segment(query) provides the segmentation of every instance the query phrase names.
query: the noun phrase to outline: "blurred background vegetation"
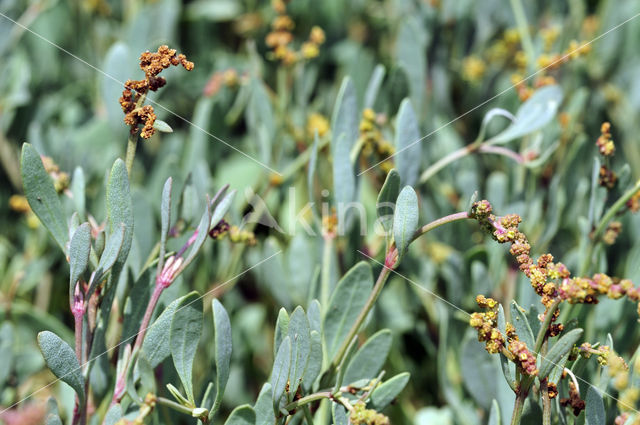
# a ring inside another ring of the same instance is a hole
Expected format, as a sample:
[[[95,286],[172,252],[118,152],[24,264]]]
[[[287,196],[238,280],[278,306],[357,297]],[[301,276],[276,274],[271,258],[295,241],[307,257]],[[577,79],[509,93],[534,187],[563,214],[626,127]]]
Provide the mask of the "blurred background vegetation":
[[[539,134],[513,142],[508,147],[528,157],[544,156],[528,168],[500,155],[472,155],[454,163],[417,188],[424,222],[465,209],[474,190],[491,201],[497,214],[519,213],[535,254],[549,252],[577,273],[589,243],[589,233],[603,212],[640,174],[640,53],[640,18],[607,32],[640,12],[636,0],[524,1],[524,27],[519,28],[512,2],[505,0],[354,0],[293,0],[286,4],[252,0],[50,1],[1,0],[0,5],[0,301],[0,358],[7,359],[0,371],[0,406],[8,406],[53,380],[36,346],[36,332],[50,328],[71,342],[73,321],[67,303],[68,266],[44,228],[22,203],[19,164],[19,145],[28,141],[57,165],[64,208],[85,210],[98,224],[105,219],[104,196],[106,172],[115,159],[124,156],[128,131],[118,101],[124,80],[142,78],[137,57],[166,43],[195,63],[195,70],[166,69],[167,86],[152,96],[158,116],[174,129],[140,143],[132,178],[136,232],[129,265],[135,275],[157,242],[161,186],[169,175],[182,191],[179,212],[183,229],[196,224],[205,195],[228,183],[239,192],[228,221],[240,227],[244,213],[252,212],[251,193],[259,193],[283,231],[248,223],[246,240],[209,242],[196,265],[162,296],[163,305],[189,290],[208,291],[225,282],[216,294],[230,313],[234,340],[233,368],[224,403],[225,409],[253,401],[271,369],[273,330],[279,307],[307,306],[322,257],[322,237],[307,235],[294,218],[310,198],[320,204],[333,189],[329,148],[319,150],[314,189],[308,194],[306,165],[290,168],[312,144],[316,130],[322,140],[329,140],[331,115],[342,78],[349,75],[356,87],[360,111],[370,105],[383,140],[394,141],[396,115],[402,98],[409,97],[418,116],[422,135],[433,133],[421,142],[420,170],[475,139],[486,111],[498,107],[514,112],[538,86],[558,83],[565,92],[558,117]],[[492,399],[498,400],[507,424],[513,398],[495,362],[474,339],[466,314],[434,298],[432,291],[466,312],[473,311],[476,293],[488,294],[506,304],[514,298],[523,306],[540,305],[528,282],[516,270],[506,248],[486,238],[472,222],[440,228],[414,245],[399,271],[415,283],[394,275],[380,298],[365,334],[387,326],[393,331],[394,345],[386,366],[387,376],[407,369],[412,379],[400,399],[389,410],[393,423],[456,423],[471,425],[485,423]],[[606,300],[579,313],[588,341],[605,343],[610,332],[617,351],[629,359],[639,338],[634,304]],[[384,240],[373,232],[375,199],[389,166],[380,165],[359,177],[359,197],[371,218],[367,237],[349,235],[339,238],[332,256],[332,282],[362,258],[358,248],[380,259]],[[590,269],[640,282],[640,217],[627,214],[618,218],[623,229],[613,244],[600,249]],[[595,143],[603,121],[610,121],[616,152],[606,165],[618,174],[618,184],[610,191],[596,185],[600,160]],[[58,393],[72,406],[72,392],[62,384],[37,393],[26,406]],[[86,206],[73,197],[75,167],[85,171]],[[388,156],[380,143],[360,159],[363,170]],[[210,330],[206,325],[197,371],[209,368]],[[384,72],[376,99],[366,98],[370,80]],[[580,374],[592,382],[598,367],[593,361]],[[281,249],[280,255],[245,274],[235,276]],[[274,37],[292,38],[283,51],[274,47]],[[128,286],[122,284],[118,299],[121,312]],[[542,71],[538,71],[572,51],[569,57]],[[285,174],[284,180],[256,161]],[[576,47],[595,39],[588,47],[575,53]],[[617,412],[609,408],[610,423]]]

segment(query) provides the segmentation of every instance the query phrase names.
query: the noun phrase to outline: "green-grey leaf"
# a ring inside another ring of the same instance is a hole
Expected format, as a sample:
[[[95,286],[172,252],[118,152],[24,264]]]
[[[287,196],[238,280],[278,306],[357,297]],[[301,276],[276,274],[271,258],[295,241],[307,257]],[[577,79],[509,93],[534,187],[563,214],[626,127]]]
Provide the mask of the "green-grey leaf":
[[[89,289],[87,293],[87,297],[90,297],[98,284],[102,281],[105,276],[112,268],[120,256],[119,254],[123,246],[125,234],[125,226],[123,222],[108,238],[101,255]]]
[[[549,382],[557,385],[562,377],[566,363],[571,352],[569,351],[564,355],[556,365],[554,365],[551,371],[548,376],[548,380]]]
[[[61,202],[55,189],[52,180],[44,168],[40,155],[32,145],[25,143],[22,148],[21,163],[21,174],[25,195],[32,210],[51,234],[64,252],[68,252],[66,246],[68,239],[68,229]]]
[[[220,221],[228,211],[231,205],[236,194],[236,190],[233,190],[227,194],[216,206],[212,214],[211,222],[210,227],[215,227]]]
[[[384,78],[386,71],[384,66],[380,64],[377,64],[371,76],[365,93],[364,102],[364,108],[373,108],[380,88]]]
[[[63,423],[60,418],[57,414],[56,414],[51,413],[47,415],[45,425],[63,425]]]
[[[73,177],[72,177],[70,189],[73,196],[73,202],[77,212],[81,217],[85,217],[85,179],[83,171],[81,167],[76,167],[74,170]]]
[[[114,425],[122,418],[123,414],[121,405],[118,403],[109,408],[105,416],[104,421],[104,425]]]
[[[563,335],[551,348],[541,362],[538,375],[539,379],[543,379],[547,377],[554,365],[558,363],[565,354],[569,351],[582,335],[583,330],[579,328],[570,331]]]
[[[84,403],[84,380],[81,369],[74,351],[67,343],[55,334],[49,331],[43,331],[38,334],[38,344],[45,360],[47,366],[53,373],[58,378],[72,387],[77,394],[81,402]]]
[[[332,144],[333,172],[333,179],[334,201],[337,208],[337,213],[339,218],[344,217],[348,204],[352,202],[355,198],[356,192],[356,179],[353,166],[349,157],[350,153],[350,146],[348,146],[345,134],[340,134],[337,138],[336,143]]]
[[[124,161],[117,159],[112,167],[107,186],[106,199],[108,230],[107,234],[112,235],[119,230],[124,223],[124,233],[121,247],[118,253],[116,263],[123,264],[127,258],[130,250],[133,236],[133,230],[134,222],[128,176]]]
[[[331,150],[333,161],[333,180],[334,200],[338,209],[338,217],[344,217],[345,205],[354,200],[356,191],[356,179],[350,157],[351,150],[359,135],[359,118],[355,88],[349,77],[344,78],[336,102],[333,113],[331,127]]]
[[[343,381],[347,385],[361,379],[371,379],[375,378],[383,366],[389,353],[392,342],[391,332],[387,329],[383,329],[370,337],[358,350],[349,363]]]
[[[142,344],[142,350],[151,366],[155,368],[167,358],[171,353],[169,337],[171,328],[171,323],[174,314],[179,305],[183,302],[184,298],[189,297],[189,294],[175,300],[169,304],[155,321],[148,329]]]
[[[488,425],[501,425],[501,422],[500,409],[497,401],[494,399],[492,402],[489,416]]]
[[[256,425],[273,425],[275,422],[275,418],[273,409],[271,385],[270,383],[264,383],[259,394],[256,402],[254,406],[254,411],[256,415]]]
[[[400,174],[393,168],[388,174],[382,187],[378,195],[376,206],[377,216],[385,232],[390,232],[392,228],[396,201],[400,192]]]
[[[310,335],[311,345],[309,358],[306,369],[303,376],[303,387],[307,393],[311,391],[313,384],[320,373],[322,369],[323,354],[322,339],[321,334],[315,330],[311,330]]]
[[[321,307],[319,302],[316,298],[310,302],[308,309],[307,316],[309,321],[310,329],[316,331],[320,333],[322,332],[321,325],[322,327]]]
[[[288,314],[285,308],[281,308],[278,313],[274,335],[274,357],[279,349],[281,343],[284,338],[288,333],[288,328],[290,319]]]
[[[69,292],[70,300],[72,300],[76,283],[82,274],[86,269],[88,265],[91,248],[91,231],[88,223],[82,223],[76,230],[71,239],[69,249],[69,259],[70,271]]]
[[[166,181],[163,188],[161,202],[161,230],[160,253],[159,257],[161,262],[163,261],[166,250],[166,242],[171,223],[171,212],[172,190],[172,184],[173,180],[170,176]],[[160,272],[161,265],[159,262],[158,267],[158,272]]]
[[[535,348],[535,338],[532,331],[525,313],[521,307],[513,300],[510,307],[511,315],[516,332],[520,340],[525,343],[530,351],[533,351]]]
[[[216,394],[213,406],[210,410],[210,420],[214,416],[221,404],[223,396],[229,376],[231,356],[232,352],[232,337],[230,321],[227,313],[223,306],[217,299],[212,299],[212,306],[214,329],[214,347],[216,370]]]
[[[169,124],[164,121],[157,119],[156,119],[154,123],[153,128],[161,132],[167,133],[171,133],[174,131],[173,130]]]
[[[197,229],[197,234],[195,240],[192,245],[180,269],[183,270],[191,263],[197,254],[207,238],[210,227],[211,219],[211,215],[209,205],[205,205],[205,210],[202,215]]]
[[[517,387],[517,384],[515,376],[515,365],[511,362],[504,356],[499,356],[501,365],[501,368],[506,381],[513,391],[516,391]],[[504,310],[502,304],[498,304],[498,315],[497,319],[498,325],[498,330],[504,335],[506,335],[506,322]]]
[[[344,135],[345,139],[344,143],[348,146],[349,151],[359,136],[359,118],[356,91],[350,77],[345,77],[342,82],[336,101],[334,108],[331,125],[332,137],[332,147],[336,144],[341,135]]]
[[[489,144],[502,144],[521,137],[540,129],[549,123],[556,114],[563,98],[563,93],[561,88],[555,84],[538,89],[518,110],[515,117],[515,121],[505,130],[491,139]]]
[[[348,416],[346,410],[343,406],[336,403],[332,403],[332,413],[333,425],[349,425],[349,421]]]
[[[278,412],[278,406],[281,398],[285,390],[291,365],[291,350],[292,352],[291,341],[287,335],[282,342],[275,357],[272,371],[270,381],[272,389],[272,398],[274,411]]]
[[[181,302],[177,307],[171,322],[170,335],[170,344],[173,361],[189,401],[195,404],[192,382],[192,370],[193,362],[202,331],[203,325],[203,311],[202,299],[196,292],[192,292],[188,296],[183,298]]]
[[[405,98],[402,102],[399,109],[396,125],[396,136],[395,140],[396,152],[395,158],[396,166],[400,175],[402,184],[407,185],[414,185],[418,178],[421,160],[421,144],[419,141],[421,136],[417,118],[415,112],[409,99]]]
[[[405,186],[400,193],[397,199],[393,222],[393,231],[395,243],[398,251],[399,259],[403,256],[412,240],[414,234],[418,227],[419,216],[418,199],[415,190],[409,186]]]
[[[306,369],[311,349],[310,328],[307,316],[302,307],[298,306],[291,315],[288,330],[288,335],[292,344],[292,355],[291,353],[292,362],[289,374],[289,391],[293,394],[295,394]]]
[[[597,388],[591,385],[588,386],[585,403],[586,425],[605,425],[606,421],[605,407],[602,396]]]
[[[253,409],[250,405],[242,405],[235,408],[231,413],[228,418],[225,422],[225,425],[255,425],[256,421],[256,415]]]
[[[380,411],[394,400],[404,388],[409,381],[410,375],[408,372],[404,372],[393,377],[383,383],[374,390],[371,395],[371,405],[373,409]]]
[[[359,262],[346,273],[338,283],[329,302],[323,324],[323,329],[328,359],[333,360],[336,352],[347,336],[351,327],[355,322],[359,313],[364,306],[373,286],[373,277],[371,268],[369,264],[365,262]]]

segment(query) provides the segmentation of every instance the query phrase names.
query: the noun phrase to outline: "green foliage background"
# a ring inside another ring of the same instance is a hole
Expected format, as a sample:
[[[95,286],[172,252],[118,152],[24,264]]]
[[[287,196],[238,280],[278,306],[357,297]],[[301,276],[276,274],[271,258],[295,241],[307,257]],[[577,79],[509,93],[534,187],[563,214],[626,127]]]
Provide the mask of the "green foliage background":
[[[299,47],[315,24],[325,30],[326,38],[318,57],[289,67],[272,58],[264,40],[275,13],[268,2],[245,0],[191,1],[0,1],[0,75],[0,321],[0,358],[7,367],[0,375],[0,406],[9,406],[52,380],[36,344],[36,332],[50,329],[72,344],[73,319],[68,310],[68,265],[43,226],[30,227],[28,217],[9,208],[9,196],[20,193],[19,146],[27,141],[71,175],[77,165],[85,171],[87,207],[99,224],[105,219],[105,173],[126,148],[127,131],[118,101],[122,88],[118,82],[142,77],[137,65],[139,53],[167,43],[196,64],[191,73],[175,68],[163,72],[169,84],[150,98],[161,105],[155,112],[175,130],[140,143],[131,179],[135,222],[134,238],[128,266],[137,275],[158,238],[161,187],[169,175],[183,195],[178,213],[187,225],[196,226],[205,196],[227,183],[239,191],[227,220],[239,225],[253,193],[259,193],[284,232],[258,225],[255,246],[208,241],[195,265],[161,297],[162,307],[193,289],[203,293],[224,284],[216,293],[230,315],[234,347],[229,383],[223,401],[223,416],[240,404],[254,402],[273,365],[273,332],[280,307],[306,306],[323,257],[322,237],[309,235],[293,219],[308,200],[326,201],[322,188],[334,193],[330,149],[319,149],[313,193],[307,191],[307,167],[302,167],[267,191],[274,174],[239,151],[282,173],[314,142],[306,127],[309,114],[318,113],[330,120],[343,77],[351,78],[358,100],[357,115],[360,120],[370,79],[378,63],[387,71],[372,109],[383,117],[382,134],[386,140],[395,141],[397,112],[407,96],[416,112],[422,140],[416,161],[420,171],[476,138],[486,111],[499,107],[515,113],[521,102],[510,78],[518,71],[509,55],[495,57],[495,46],[516,24],[510,2],[503,0],[379,1],[293,0],[286,9],[295,23],[293,44]],[[466,208],[473,193],[491,201],[497,214],[519,213],[535,254],[549,252],[575,272],[580,269],[592,229],[604,210],[640,176],[640,91],[638,42],[640,38],[640,18],[610,30],[640,12],[634,0],[523,2],[536,56],[544,50],[543,29],[557,28],[560,32],[549,53],[564,53],[572,40],[593,41],[590,52],[549,71],[565,93],[559,116],[537,134],[510,142],[508,147],[524,154],[555,147],[548,159],[538,166],[524,167],[501,155],[471,155],[451,164],[424,184],[416,184],[421,209],[420,224]],[[505,425],[509,420],[514,396],[502,378],[497,359],[484,352],[468,325],[467,312],[475,311],[475,294],[491,295],[505,305],[515,298],[521,306],[540,305],[528,282],[516,270],[506,248],[485,237],[475,223],[462,222],[440,228],[413,244],[399,269],[386,286],[363,334],[368,336],[383,328],[390,328],[394,342],[385,366],[386,378],[407,370],[412,378],[397,402],[385,411],[395,423],[455,423],[471,425],[486,423],[493,399],[498,401]],[[584,341],[606,343],[610,332],[616,351],[629,360],[638,344],[637,313],[630,302],[605,300],[576,314],[585,330]],[[379,166],[358,177],[358,198],[367,210],[367,236],[350,235],[339,237],[330,264],[331,283],[363,258],[359,249],[382,261],[384,239],[374,234],[375,200],[385,175]],[[614,245],[599,248],[591,269],[640,282],[640,216],[625,214],[619,217],[623,230]],[[618,186],[610,192],[592,185],[601,122],[610,120],[617,153],[609,165],[620,175]],[[211,322],[206,320],[194,371],[196,392],[204,391],[213,354]],[[212,97],[203,93],[214,73],[235,69],[242,83],[235,87],[223,86]],[[56,393],[72,409],[71,389],[58,383],[33,396],[33,403]],[[486,66],[480,76],[469,78],[468,57],[480,58]],[[588,382],[599,380],[600,368],[592,361],[579,374]],[[129,291],[126,282],[118,287],[117,302],[121,310]],[[616,416],[615,401],[605,397],[608,424]],[[165,368],[164,382],[179,382],[171,368]],[[78,207],[64,195],[63,208],[69,213]],[[504,126],[498,118],[488,129],[492,135]],[[383,158],[372,157],[360,164],[363,170]],[[523,78],[540,68],[530,61]],[[240,274],[280,250],[274,259]],[[96,394],[107,394],[112,387],[106,383]],[[183,244],[184,238],[170,242],[173,249]],[[173,424],[190,419],[176,414]],[[584,22],[598,23],[591,33]]]

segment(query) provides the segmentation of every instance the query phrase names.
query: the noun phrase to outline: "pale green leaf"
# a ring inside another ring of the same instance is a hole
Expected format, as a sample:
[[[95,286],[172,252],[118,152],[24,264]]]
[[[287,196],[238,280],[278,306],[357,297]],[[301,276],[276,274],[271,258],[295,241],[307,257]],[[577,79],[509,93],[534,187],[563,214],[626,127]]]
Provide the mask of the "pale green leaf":
[[[68,344],[55,334],[49,331],[44,331],[39,333],[37,338],[39,347],[45,360],[47,366],[53,373],[58,378],[72,387],[78,396],[82,404],[84,403],[84,378],[81,369],[74,351]]]
[[[202,299],[196,292],[192,292],[189,296],[183,298],[182,302],[178,305],[172,319],[170,333],[170,340],[171,352],[174,364],[188,398],[190,402],[194,403],[194,398],[192,380],[192,369],[197,347],[202,333],[203,323],[203,312]]]
[[[40,155],[32,145],[25,143],[22,148],[21,163],[21,173],[25,195],[31,208],[42,223],[52,235],[65,254],[67,250],[66,246],[68,239],[68,228],[60,200],[53,185],[53,181],[44,168]]]

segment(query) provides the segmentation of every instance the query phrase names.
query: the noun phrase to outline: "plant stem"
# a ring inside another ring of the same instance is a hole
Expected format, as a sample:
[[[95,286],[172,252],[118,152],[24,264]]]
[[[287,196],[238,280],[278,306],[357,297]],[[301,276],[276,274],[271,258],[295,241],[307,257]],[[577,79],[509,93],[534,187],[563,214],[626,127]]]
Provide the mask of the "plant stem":
[[[76,356],[80,365],[83,364],[82,360],[83,330],[83,314],[74,314],[74,318],[75,342],[75,350]]]
[[[141,323],[136,339],[133,349],[134,351],[141,348],[144,338],[152,316],[158,301],[158,300],[164,289],[165,288],[161,285],[156,284],[153,291]]]
[[[526,15],[521,0],[510,0],[511,6],[513,11],[524,50],[526,54],[530,70],[535,62],[535,53],[531,36],[529,30]]]
[[[125,163],[129,178],[131,178],[131,172],[136,152],[138,138],[137,134],[134,135],[130,134],[128,138],[127,150],[126,151]]]
[[[546,377],[540,384],[540,389],[543,407],[543,425],[551,425],[551,401],[549,396],[548,387],[548,381]],[[548,340],[546,340],[542,347],[540,353],[543,357],[547,354]]]
[[[341,362],[351,342],[355,337],[370,310],[371,310],[383,288],[386,281],[392,269],[385,264],[380,273],[372,291],[369,296],[364,306],[360,312],[349,332],[343,341],[332,362],[332,367],[337,367]]]
[[[331,391],[320,392],[311,394],[301,398],[286,405],[284,407],[285,410],[290,411],[297,408],[302,406],[319,400],[331,398]]]
[[[517,393],[512,416],[510,424],[513,425],[519,425],[521,418],[525,401],[528,394],[528,388],[526,389],[521,388]]]
[[[125,159],[125,163],[129,179],[131,178],[131,172],[136,152],[137,145],[138,141],[137,128],[135,127],[131,127],[131,131],[129,133],[128,141]],[[141,94],[138,98],[135,105],[135,109],[142,107],[146,99],[146,94]]]
[[[451,223],[458,220],[469,219],[468,212],[458,212],[435,220],[429,223],[424,225],[418,229],[417,229],[412,238],[412,242],[413,241],[424,234],[432,230],[445,224]]]
[[[302,407],[303,409],[303,410],[307,424],[308,425],[314,425],[313,417],[312,416],[309,407],[306,405]]]
[[[424,171],[420,176],[419,183],[423,184],[424,183],[448,165],[456,160],[468,155],[479,147],[475,143],[452,152],[437,161]]]
[[[180,404],[172,400],[162,397],[158,397],[157,396],[156,401],[157,404],[165,406],[182,413],[189,415],[191,415],[192,411],[193,410]]]
[[[543,345],[546,340],[547,332],[554,314],[557,309],[562,301],[561,299],[555,299],[549,307],[539,331],[536,337],[534,350],[533,353],[539,353]]]

